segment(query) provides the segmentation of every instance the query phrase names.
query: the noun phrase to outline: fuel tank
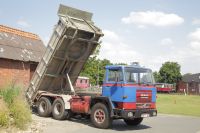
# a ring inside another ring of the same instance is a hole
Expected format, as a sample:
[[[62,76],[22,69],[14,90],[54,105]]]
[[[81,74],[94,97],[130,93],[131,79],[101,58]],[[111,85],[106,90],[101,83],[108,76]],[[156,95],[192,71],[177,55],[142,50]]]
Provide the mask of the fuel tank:
[[[71,100],[70,101],[70,107],[72,112],[79,113],[87,113],[89,112],[91,97],[89,96],[81,96],[83,97],[77,96],[73,96]]]

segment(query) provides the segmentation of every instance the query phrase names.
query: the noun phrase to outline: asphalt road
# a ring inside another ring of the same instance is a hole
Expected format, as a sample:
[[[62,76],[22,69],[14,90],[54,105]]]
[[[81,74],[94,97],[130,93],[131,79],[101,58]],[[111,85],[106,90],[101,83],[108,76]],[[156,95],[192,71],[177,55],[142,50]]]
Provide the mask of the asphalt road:
[[[151,118],[147,118],[143,120],[142,124],[136,127],[128,126],[121,120],[117,120],[113,122],[112,129],[100,129],[94,128],[91,124],[89,120],[83,119],[74,119],[70,121],[64,120],[66,121],[60,121],[54,120],[51,118],[44,118],[34,115],[33,114],[33,119],[38,122],[42,123],[42,125],[41,129],[42,129],[44,133],[112,133],[117,132],[136,133],[200,133],[200,117],[181,116],[175,115],[167,115],[161,114],[156,117]]]

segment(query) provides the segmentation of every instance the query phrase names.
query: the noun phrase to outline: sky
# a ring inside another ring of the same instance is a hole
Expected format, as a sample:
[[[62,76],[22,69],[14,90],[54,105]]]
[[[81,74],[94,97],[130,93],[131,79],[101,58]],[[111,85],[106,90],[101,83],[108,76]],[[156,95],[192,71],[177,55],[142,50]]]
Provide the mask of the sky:
[[[200,73],[200,7],[199,9],[200,1],[198,0],[108,0],[51,0],[53,1],[47,0],[20,0],[16,1],[6,0],[1,0],[0,9],[0,24],[20,29],[26,31],[38,34],[45,44],[47,44],[52,33],[54,25],[56,24],[58,20],[57,11],[60,4],[71,6],[83,10],[88,11],[93,13],[93,20],[97,26],[101,28],[104,34],[104,35],[101,39],[102,43],[99,58],[102,59],[108,59],[115,63],[125,63],[129,64],[132,62],[139,62],[143,66],[150,68],[154,71],[158,71],[164,62],[169,61],[173,61],[178,62],[181,66],[181,74],[190,73]]]

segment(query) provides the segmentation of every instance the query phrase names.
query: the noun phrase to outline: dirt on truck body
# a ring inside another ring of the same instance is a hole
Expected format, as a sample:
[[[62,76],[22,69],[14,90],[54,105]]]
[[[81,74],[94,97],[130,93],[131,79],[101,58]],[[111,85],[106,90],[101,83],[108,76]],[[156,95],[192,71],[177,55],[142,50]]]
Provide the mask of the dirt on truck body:
[[[92,13],[87,12],[76,9],[62,5],[60,5],[58,12],[59,20],[57,24],[54,29],[53,33],[46,49],[46,51],[37,68],[34,74],[30,84],[27,90],[27,97],[29,102],[33,104],[36,99],[37,101],[38,92],[47,92],[59,94],[66,94],[70,93],[69,88],[70,88],[70,84],[67,78],[67,74],[68,74],[72,84],[75,82],[85,63],[94,50],[99,43],[99,38],[103,35],[100,29],[96,27],[92,21]]]

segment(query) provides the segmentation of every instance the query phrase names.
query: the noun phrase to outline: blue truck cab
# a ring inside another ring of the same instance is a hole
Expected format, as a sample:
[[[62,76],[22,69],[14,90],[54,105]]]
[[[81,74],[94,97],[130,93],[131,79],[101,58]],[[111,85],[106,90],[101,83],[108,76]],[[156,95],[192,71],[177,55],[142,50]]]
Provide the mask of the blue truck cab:
[[[137,124],[136,125],[140,123],[144,117],[150,117],[155,116],[157,115],[156,104],[156,89],[154,85],[154,78],[152,72],[152,70],[141,66],[137,64],[132,64],[134,65],[123,66],[125,65],[116,65],[106,66],[106,73],[104,82],[102,88],[102,96],[107,97],[108,97],[111,103],[114,118],[120,118],[124,119],[127,124],[130,125],[134,125],[135,122]]]

